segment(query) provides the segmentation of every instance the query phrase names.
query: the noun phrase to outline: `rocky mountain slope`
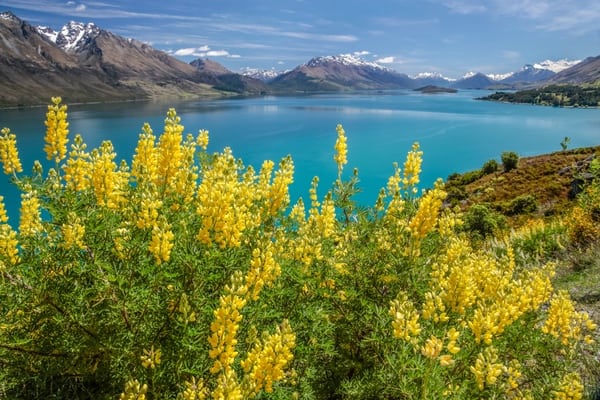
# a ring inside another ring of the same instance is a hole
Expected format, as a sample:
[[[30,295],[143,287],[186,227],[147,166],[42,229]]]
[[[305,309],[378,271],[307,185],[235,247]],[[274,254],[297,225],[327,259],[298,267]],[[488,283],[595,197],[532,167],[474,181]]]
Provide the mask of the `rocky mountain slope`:
[[[67,102],[110,101],[145,99],[168,96],[181,97],[223,96],[230,91],[237,93],[263,91],[262,83],[244,77],[233,84],[223,84],[212,75],[137,40],[124,38],[91,24],[71,22],[57,32],[47,27],[35,27],[10,13],[0,13],[0,106],[46,104],[51,96],[62,95]]]
[[[558,73],[549,80],[548,83],[566,83],[573,84],[592,83],[600,81],[600,56],[590,57],[575,65]]]

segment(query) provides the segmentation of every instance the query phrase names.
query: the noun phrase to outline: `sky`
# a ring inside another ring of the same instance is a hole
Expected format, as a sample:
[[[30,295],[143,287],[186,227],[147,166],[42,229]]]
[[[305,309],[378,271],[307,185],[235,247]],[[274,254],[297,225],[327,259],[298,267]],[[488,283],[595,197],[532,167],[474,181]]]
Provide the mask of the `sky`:
[[[102,0],[1,0],[0,11],[9,11],[34,25],[45,25],[57,30],[70,21],[93,22],[101,28],[125,37],[137,39],[187,62],[197,58],[209,58],[238,73],[248,68],[283,70],[292,69],[314,57],[342,54],[353,54],[400,72],[415,75],[422,72],[437,72],[455,79],[468,72],[501,73],[516,71],[526,64],[559,59],[577,60],[600,55],[600,1],[596,0],[268,0],[134,0],[123,1]]]

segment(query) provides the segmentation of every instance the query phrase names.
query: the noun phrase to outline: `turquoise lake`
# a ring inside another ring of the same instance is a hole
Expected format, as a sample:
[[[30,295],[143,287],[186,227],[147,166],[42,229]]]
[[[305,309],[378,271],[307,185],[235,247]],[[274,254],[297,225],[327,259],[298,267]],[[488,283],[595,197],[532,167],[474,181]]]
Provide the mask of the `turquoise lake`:
[[[502,151],[516,151],[521,157],[560,150],[560,143],[566,135],[571,138],[570,148],[600,145],[600,109],[568,109],[487,102],[473,99],[488,94],[482,91],[461,91],[455,94],[428,95],[408,92],[312,95],[293,97],[270,97],[161,103],[126,103],[69,106],[70,138],[80,132],[91,150],[105,140],[112,140],[119,159],[131,160],[143,122],[150,123],[157,137],[161,132],[168,107],[175,107],[187,132],[196,135],[199,129],[210,130],[209,152],[217,152],[227,146],[231,147],[235,156],[258,169],[265,159],[277,161],[288,154],[292,155],[296,170],[292,196],[307,198],[311,180],[315,175],[320,177],[319,194],[323,194],[331,187],[337,172],[333,157],[337,123],[343,124],[348,138],[348,164],[344,173],[349,177],[354,167],[358,167],[362,193],[356,198],[361,204],[372,205],[393,170],[393,161],[402,164],[413,142],[419,142],[424,153],[420,188],[430,187],[437,177],[446,178],[451,172],[462,172],[478,168],[489,159],[499,160]],[[25,172],[29,172],[34,160],[46,161],[43,147],[45,107],[20,110],[0,110],[0,127],[9,127],[17,136],[18,146]],[[18,215],[19,196],[5,175],[0,181],[0,194],[4,196],[13,225]]]

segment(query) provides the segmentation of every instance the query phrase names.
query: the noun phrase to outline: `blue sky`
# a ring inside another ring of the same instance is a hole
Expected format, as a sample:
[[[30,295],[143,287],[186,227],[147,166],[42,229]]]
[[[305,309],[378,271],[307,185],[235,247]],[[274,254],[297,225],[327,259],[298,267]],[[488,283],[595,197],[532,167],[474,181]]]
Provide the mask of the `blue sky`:
[[[394,70],[412,75],[421,72],[439,72],[450,77],[459,77],[469,71],[488,73],[503,73],[518,70],[523,64],[567,58],[571,60],[600,55],[600,1],[596,0],[334,0],[235,0],[136,0],[124,1],[102,0],[97,1],[75,0],[2,0],[0,11],[8,10],[34,25],[45,25],[58,29],[69,21],[90,22],[120,35],[138,39],[188,62],[199,57],[208,57],[237,72],[246,67],[278,70],[291,69],[315,56],[355,53],[368,61],[376,61]]]

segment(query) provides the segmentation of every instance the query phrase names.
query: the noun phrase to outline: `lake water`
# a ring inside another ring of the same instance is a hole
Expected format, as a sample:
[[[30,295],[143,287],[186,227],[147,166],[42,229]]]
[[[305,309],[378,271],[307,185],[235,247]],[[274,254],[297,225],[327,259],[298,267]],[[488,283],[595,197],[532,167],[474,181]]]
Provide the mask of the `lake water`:
[[[270,97],[167,103],[126,103],[102,105],[73,105],[69,107],[70,137],[80,132],[90,149],[109,139],[115,146],[119,159],[131,160],[143,122],[149,122],[157,136],[161,133],[167,108],[175,107],[187,132],[196,135],[199,129],[210,130],[209,152],[220,151],[226,146],[232,147],[235,156],[258,169],[265,159],[279,160],[289,153],[297,167],[291,195],[307,197],[312,176],[320,176],[320,194],[331,187],[337,172],[333,158],[337,124],[341,123],[347,133],[349,150],[345,176],[350,176],[353,166],[358,168],[363,192],[357,197],[360,203],[371,205],[393,171],[392,163],[397,160],[401,166],[413,142],[418,141],[424,153],[421,187],[429,187],[438,177],[445,178],[452,172],[462,172],[478,168],[486,161],[493,158],[499,161],[502,151],[516,151],[521,157],[560,150],[560,143],[566,135],[571,138],[570,148],[600,145],[600,109],[567,109],[486,102],[473,99],[488,93],[480,91],[461,91],[456,94],[427,95],[410,92],[312,95],[293,97]],[[45,108],[20,110],[0,110],[0,127],[9,127],[17,136],[19,150],[25,171],[30,171],[34,160],[46,161],[43,147]],[[18,192],[8,184],[8,177],[0,178],[0,194],[4,195],[13,224],[18,213]]]

